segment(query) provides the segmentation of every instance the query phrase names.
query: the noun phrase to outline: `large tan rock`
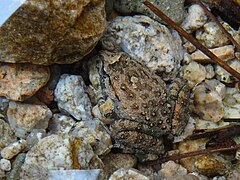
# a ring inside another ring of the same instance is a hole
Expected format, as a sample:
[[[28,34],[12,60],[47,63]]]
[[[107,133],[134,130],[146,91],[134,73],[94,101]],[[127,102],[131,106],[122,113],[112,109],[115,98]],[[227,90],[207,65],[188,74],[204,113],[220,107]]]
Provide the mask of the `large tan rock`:
[[[83,0],[81,1],[77,0],[65,1],[57,0],[53,1],[43,0],[42,1],[36,0],[27,0],[0,29],[0,61],[4,62],[21,63],[27,62],[34,64],[42,64],[47,65],[55,63],[63,64],[67,64],[75,62],[81,59],[93,49],[104,31],[105,25],[105,0]]]
[[[48,67],[39,66],[35,65],[23,64],[8,64],[0,63],[0,96],[5,96],[5,97],[14,101],[22,101],[26,98],[31,96],[37,92],[40,88],[46,84],[49,79],[50,75],[50,72]],[[0,50],[1,48],[3,46],[0,46]],[[1,57],[1,53],[0,51],[0,55]]]

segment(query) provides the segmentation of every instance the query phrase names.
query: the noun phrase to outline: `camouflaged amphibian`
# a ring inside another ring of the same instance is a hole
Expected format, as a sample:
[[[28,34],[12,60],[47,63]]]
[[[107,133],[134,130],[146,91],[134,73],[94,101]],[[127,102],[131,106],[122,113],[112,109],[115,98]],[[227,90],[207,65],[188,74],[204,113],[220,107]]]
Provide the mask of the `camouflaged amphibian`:
[[[117,146],[127,152],[141,153],[162,154],[164,153],[164,144],[163,142],[164,136],[171,134],[176,135],[180,134],[186,125],[189,118],[188,108],[189,100],[189,89],[185,81],[178,79],[175,82],[168,86],[166,84],[161,78],[153,73],[144,65],[132,59],[125,53],[111,53],[106,51],[102,51],[99,56],[95,57],[90,66],[90,80],[95,93],[96,93],[96,100],[97,104],[94,110],[99,118],[106,123],[110,124],[111,135]]]

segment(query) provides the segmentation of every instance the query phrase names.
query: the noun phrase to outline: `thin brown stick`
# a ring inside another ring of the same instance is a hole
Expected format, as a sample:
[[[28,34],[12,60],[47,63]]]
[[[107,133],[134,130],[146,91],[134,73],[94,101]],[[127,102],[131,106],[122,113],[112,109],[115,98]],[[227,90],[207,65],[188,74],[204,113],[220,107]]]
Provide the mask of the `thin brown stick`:
[[[173,21],[161,11],[158,8],[148,1],[145,1],[144,4],[145,5],[149,8],[158,16],[170,26],[177,31],[178,33],[184,37],[200,50],[211,59],[235,77],[240,80],[240,73],[239,73],[228,65],[214,54],[210,51],[204,46],[195,39],[192,35],[188,33],[182,28]]]
[[[175,155],[159,159],[151,161],[145,162],[146,163],[148,164],[146,165],[152,165],[161,164],[168,161],[172,160],[173,161],[181,160],[182,159],[191,157],[195,156],[204,155],[208,155],[213,153],[229,151],[234,150],[240,149],[240,144],[236,144],[238,145],[228,147],[224,147],[215,149],[208,149],[197,151]]]
[[[195,0],[196,3],[200,5],[208,16],[218,25],[221,30],[227,37],[235,46],[237,51],[239,51],[240,53],[240,46],[231,35],[222,25],[218,20],[208,9],[200,0]]]

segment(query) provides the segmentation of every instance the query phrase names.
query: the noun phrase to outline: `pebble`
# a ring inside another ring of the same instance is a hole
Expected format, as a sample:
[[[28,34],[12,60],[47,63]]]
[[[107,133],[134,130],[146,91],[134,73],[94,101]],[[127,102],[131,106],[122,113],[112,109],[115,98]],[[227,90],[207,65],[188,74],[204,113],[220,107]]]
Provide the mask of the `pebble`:
[[[110,175],[112,174],[117,170],[121,168],[134,168],[136,166],[137,162],[137,158],[133,155],[129,154],[113,153],[109,153],[103,158],[104,168],[108,175]]]
[[[202,27],[207,21],[207,16],[204,11],[201,7],[201,6],[197,4],[192,4],[188,9],[188,11],[184,20],[182,24],[181,25],[186,31],[191,33],[192,32]]]
[[[215,71],[217,79],[218,79],[222,82],[229,83],[231,83],[235,81],[235,78],[229,73],[224,69],[218,65],[215,65]],[[234,59],[232,60],[227,62],[229,66],[236,70],[236,71],[240,72],[240,63],[238,59]]]
[[[48,0],[42,1],[29,0],[24,3],[8,20],[0,29],[0,55],[1,53],[0,61],[15,63],[26,63],[50,65],[55,63],[62,64],[70,64],[78,61],[91,52],[104,32],[106,26],[105,9],[105,0],[84,0],[80,1],[76,0],[69,1],[55,0],[50,3]]]
[[[49,119],[52,117],[52,113],[50,109],[44,104],[40,103],[37,99],[33,99],[29,102],[25,102],[23,103],[11,101],[9,104],[9,107],[7,113],[8,120],[12,129],[14,130],[16,136],[22,138],[26,138],[27,135],[34,129],[46,129],[48,126]]]
[[[40,140],[41,139],[47,136],[46,130],[44,129],[33,129],[31,133],[26,137],[27,145],[26,151],[27,150],[29,150],[39,142]]]
[[[94,153],[98,155],[102,155],[102,156],[107,154],[110,152],[112,145],[111,137],[110,136],[107,132],[105,128],[101,122],[97,119],[94,119],[90,121],[83,121],[76,123],[70,134],[77,137],[82,138],[89,144],[90,144],[93,149]]]
[[[72,169],[73,165],[72,155],[71,150],[71,145],[70,140],[71,139],[56,135],[51,135],[40,140],[37,145],[32,148],[27,152],[25,160],[23,165],[22,166],[20,176],[21,179],[47,179],[49,170],[53,169],[57,170],[58,169]]]
[[[75,136],[63,135],[50,135],[40,140],[37,145],[34,146],[27,152],[25,161],[22,167],[21,176],[22,179],[47,179],[51,170],[60,170],[81,169],[103,169],[103,164],[100,158],[94,153],[92,148],[89,143],[88,143],[81,138]],[[104,177],[104,171],[101,172],[102,177]]]
[[[38,90],[46,84],[49,79],[50,75],[50,72],[48,67],[34,65],[24,64],[7,64],[1,63],[0,66],[0,72],[1,76],[0,81],[0,96],[3,96],[11,100],[16,101],[22,101],[29,97],[30,97],[35,94]],[[0,49],[0,53],[1,55],[1,51]]]
[[[169,161],[165,163],[164,163],[160,166],[162,166],[162,169],[160,170],[162,174],[163,174],[165,178],[168,177],[172,177],[186,175],[187,173],[187,169],[186,169],[182,166],[181,165],[176,163],[173,161]]]
[[[198,158],[194,164],[196,168],[200,173],[209,177],[209,176],[224,175],[228,172],[228,170],[226,162],[222,161],[222,159],[217,158],[211,155],[205,155],[207,156],[202,156],[198,157]]]
[[[0,119],[0,150],[1,150],[5,147],[9,145],[11,143],[17,140],[17,139],[9,125],[9,124],[4,121],[5,120]]]
[[[183,74],[184,79],[188,80],[188,81],[190,88],[192,88],[196,85],[204,81],[206,77],[207,73],[205,67],[199,63],[193,61],[188,64],[188,65],[184,67]]]
[[[13,143],[12,143],[1,150],[1,156],[6,159],[11,159],[15,156],[21,152],[25,149],[27,145],[27,141],[23,139],[20,139],[20,140]]]
[[[11,169],[11,162],[7,159],[1,159],[0,162],[0,169],[4,170],[5,171],[10,171]]]
[[[195,113],[199,115],[199,117],[205,120],[209,121],[216,122],[220,121],[223,117],[224,113],[223,99],[221,95],[215,90],[210,87],[205,83],[202,83],[195,87],[194,92],[194,102],[195,110],[194,108]]]
[[[114,3],[114,8],[121,13],[126,15],[135,14],[143,14],[149,16],[149,17],[159,21],[161,21],[161,19],[154,14],[150,9],[143,4],[144,0],[137,0],[133,1],[129,0],[115,0]],[[184,1],[186,0],[170,0],[172,1],[166,0],[160,0],[162,1],[156,0],[152,0],[151,2],[167,15],[169,17],[174,21],[177,23],[181,23],[183,19],[184,11]]]
[[[110,176],[109,180],[115,180],[126,179],[141,180],[139,179],[144,180],[150,180],[150,178],[142,174],[142,173],[135,169],[131,168],[121,168],[116,171]]]
[[[214,67],[210,64],[209,64],[205,66],[206,74],[206,79],[212,79],[215,75]]]
[[[6,175],[4,170],[0,169],[0,178],[4,180]]]
[[[204,24],[203,28],[196,31],[196,36],[197,40],[207,47],[209,48],[213,48],[221,46],[228,45],[230,42],[226,35],[225,36],[216,23],[211,21],[205,24]],[[222,23],[222,24],[227,31],[231,34],[232,34],[235,39],[235,40],[239,42],[240,38],[239,31],[236,31],[231,28],[227,23]]]
[[[225,45],[227,46],[223,46],[212,49],[209,49],[210,51],[222,60],[226,62],[227,61],[231,60],[235,58],[234,51],[234,47],[231,45]],[[212,60],[204,54],[199,50],[195,51],[195,52],[191,54],[192,60],[202,63],[214,63],[214,61]]]
[[[238,118],[236,119],[240,118],[240,93],[235,89],[237,88],[227,88],[226,91],[226,98],[225,96],[223,103],[224,101],[224,108],[225,112],[224,114],[224,118],[229,119],[233,119]]]
[[[15,180],[19,179],[22,165],[23,165],[26,155],[25,153],[20,153],[20,155],[19,153],[13,161],[12,164],[12,168],[9,175],[7,176],[7,180]]]
[[[75,124],[77,122],[74,119],[68,116],[61,114],[54,114],[52,118],[50,119],[48,129],[51,134],[68,134]]]
[[[112,20],[109,24],[105,33],[101,41],[102,46],[105,50],[114,51],[123,51],[129,54],[131,58],[140,61],[152,70],[160,74],[163,79],[169,79],[174,78],[177,74],[180,67],[180,63],[183,58],[184,54],[180,37],[175,31],[170,32],[170,30],[165,26],[153,20],[146,16],[141,15],[132,17],[128,16],[122,17],[118,17]]]
[[[76,120],[88,120],[92,119],[91,108],[92,110],[91,102],[85,90],[86,88],[85,84],[81,76],[77,75],[62,74],[54,92],[55,96],[55,100],[57,103],[60,110],[64,113],[66,113],[73,116]]]

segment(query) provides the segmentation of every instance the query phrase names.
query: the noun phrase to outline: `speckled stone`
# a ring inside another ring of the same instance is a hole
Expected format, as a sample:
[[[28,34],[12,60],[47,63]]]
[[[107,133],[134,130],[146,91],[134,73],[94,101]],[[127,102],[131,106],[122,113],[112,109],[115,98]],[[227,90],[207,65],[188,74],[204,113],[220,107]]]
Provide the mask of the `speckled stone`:
[[[206,23],[203,27],[203,28],[196,31],[196,36],[197,40],[207,47],[209,48],[213,48],[230,44],[230,40],[227,37],[220,29],[216,23],[211,21],[211,22]],[[231,28],[227,23],[222,23],[222,24],[224,27],[233,37],[239,44],[240,41],[240,30],[236,31]]]
[[[236,77],[235,79],[233,76],[220,66],[219,65],[215,65],[215,71],[217,79],[221,81],[221,82],[230,83],[234,83],[232,82],[236,81]],[[236,70],[236,71],[240,72],[240,63],[239,59],[234,59],[232,60],[227,62],[229,66]]]
[[[8,98],[9,99],[16,101],[22,101],[28,97],[29,97],[36,93],[40,88],[46,84],[50,76],[50,72],[48,67],[39,66],[35,65],[23,64],[10,64],[0,63],[0,96],[4,96]],[[1,55],[1,51],[0,49],[0,53]]]
[[[15,137],[14,133],[10,127],[9,124],[4,121],[5,120],[0,119],[0,150],[2,149],[11,143],[17,140],[16,135]]]
[[[74,0],[65,2],[60,0],[51,1],[45,0],[41,1],[35,0],[28,0],[13,14],[0,29],[0,61],[4,62],[19,63],[27,62],[28,63],[49,65],[54,63],[65,64],[72,63],[80,60],[93,49],[103,33],[106,24],[105,15],[105,0],[82,0],[84,1]]]
[[[164,163],[160,166],[162,166],[162,169],[160,170],[163,175],[165,178],[168,177],[172,177],[176,176],[185,175],[187,174],[187,169],[186,169],[182,166],[181,165],[176,163],[173,161],[169,161],[165,163]]]
[[[86,88],[85,84],[81,76],[65,74],[64,74],[62,75],[61,75],[60,79],[54,92],[55,96],[55,101],[57,102],[58,106],[63,113],[66,113],[73,116],[76,120],[87,120],[92,119],[91,108],[91,103],[89,98],[88,95],[85,90]]]
[[[22,139],[20,139],[20,140],[10,144],[1,150],[1,156],[6,159],[11,159],[15,156],[21,152],[26,148],[27,144],[26,140]]]
[[[135,169],[131,168],[121,168],[116,171],[110,176],[109,180],[118,180],[123,179],[123,180],[127,179],[146,180],[150,180],[150,178],[144,175],[139,171]]]
[[[115,171],[121,168],[134,168],[136,166],[137,162],[137,158],[134,156],[130,154],[112,153],[110,153],[103,158],[103,162],[105,167],[104,168],[108,175],[110,175]]]
[[[206,77],[207,72],[206,71],[205,67],[199,63],[193,61],[188,64],[188,65],[184,67],[183,74],[184,79],[188,80],[188,82],[191,88],[192,88],[196,85],[204,81]]]
[[[48,129],[51,134],[68,134],[73,126],[75,125],[76,121],[72,118],[69,116],[68,116],[61,114],[54,114],[52,118],[50,119]]]
[[[27,152],[25,161],[22,167],[20,177],[23,179],[31,179],[29,180],[38,179],[48,179],[50,170],[60,170],[83,169],[103,169],[103,164],[100,158],[94,153],[92,148],[89,143],[88,143],[82,138],[66,135],[50,135],[40,140],[37,145],[33,147]],[[105,177],[104,173],[105,172],[101,171],[100,176]]]
[[[40,142],[29,151],[27,152],[26,156],[25,161],[22,167],[21,176],[20,174],[21,179],[47,179],[48,175],[48,171],[53,169],[57,170],[58,169],[72,169],[73,165],[72,155],[71,150],[71,143],[69,138],[67,138],[60,136],[55,135],[51,135],[51,136],[46,137],[39,141]]]
[[[205,120],[210,121],[217,122],[221,120],[224,114],[223,98],[219,92],[215,89],[213,89],[206,83],[200,83],[194,90],[194,106],[195,106],[194,110],[199,116]],[[212,84],[216,84],[218,83],[214,83]]]
[[[207,17],[204,11],[201,7],[201,6],[197,4],[192,4],[188,9],[188,11],[184,20],[182,24],[181,25],[186,31],[191,32],[192,32],[200,28],[206,23],[208,18]]]
[[[180,64],[184,54],[180,37],[176,31],[170,31],[166,26],[161,24],[158,22],[153,20],[146,16],[140,15],[138,16],[132,16],[118,17],[114,19],[110,22],[104,35],[101,42],[103,49],[114,52],[124,51],[132,58],[143,63],[152,70],[156,72],[161,75],[161,77],[167,80],[173,78],[175,78],[177,73],[179,72]]]
[[[110,152],[112,145],[112,143],[110,135],[109,135],[104,127],[104,125],[97,119],[92,119],[94,120],[86,121],[82,121],[75,124],[73,129],[72,130],[71,135],[76,136],[80,138],[82,138],[89,144],[90,144],[93,149],[94,153],[98,155],[105,155]]]
[[[17,180],[20,176],[21,166],[23,165],[26,155],[25,153],[20,153],[22,154],[18,154],[15,159],[14,159],[12,164],[12,168],[9,175],[7,176],[7,180]]]
[[[45,105],[38,102],[39,101],[33,102],[29,102],[31,103],[25,102],[23,103],[11,101],[9,104],[9,107],[7,113],[8,119],[11,127],[14,131],[16,136],[21,138],[25,138],[29,132],[30,132],[34,129],[46,129],[48,126],[48,122],[52,115],[52,113],[49,108]]]
[[[0,160],[0,169],[4,170],[5,171],[10,171],[11,169],[11,164],[10,160],[4,159],[4,158]]]
[[[115,0],[114,2],[114,6],[117,11],[126,15],[133,14],[144,14],[154,19],[161,21],[159,17],[158,17],[147,7],[143,4],[144,0],[133,0],[135,1],[129,0]],[[183,19],[184,11],[184,1],[186,0],[170,0],[172,1],[166,0],[151,0],[151,2],[155,5],[168,16],[174,21],[178,23],[181,23]]]

